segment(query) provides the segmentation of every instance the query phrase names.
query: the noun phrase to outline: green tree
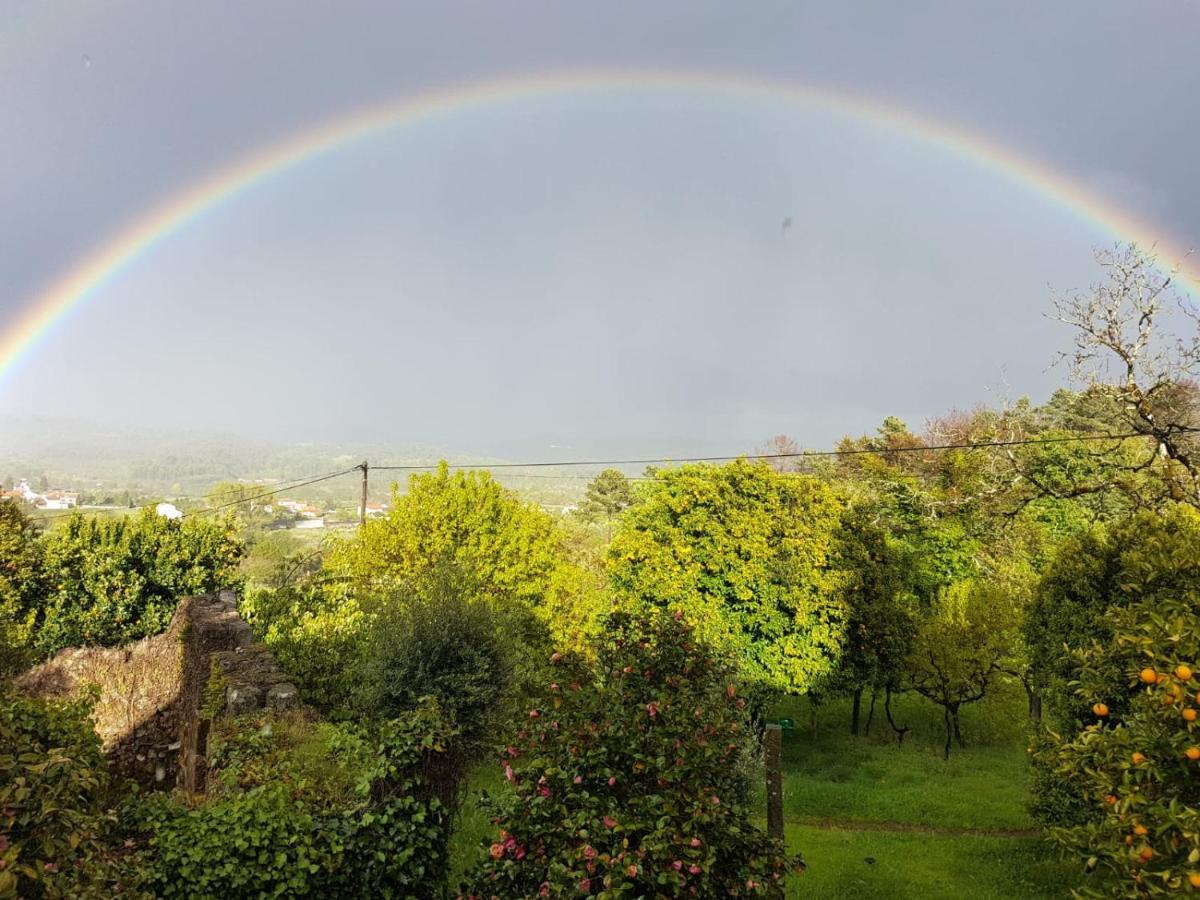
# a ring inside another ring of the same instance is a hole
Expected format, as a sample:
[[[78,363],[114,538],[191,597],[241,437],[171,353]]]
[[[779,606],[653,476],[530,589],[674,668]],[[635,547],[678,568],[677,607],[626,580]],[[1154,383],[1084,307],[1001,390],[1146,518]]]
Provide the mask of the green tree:
[[[523,502],[484,471],[451,471],[444,462],[436,472],[410,476],[407,494],[393,486],[391,510],[386,518],[369,521],[349,540],[331,550],[330,569],[356,589],[369,593],[392,587],[401,587],[450,566],[457,571],[467,593],[494,601],[515,600],[537,605],[546,597],[556,570],[563,564],[561,538],[554,520],[540,508]]]
[[[1003,674],[1014,647],[1019,623],[1012,599],[1001,589],[983,582],[962,582],[944,591],[932,612],[924,617],[917,631],[909,658],[909,682],[912,689],[941,707],[944,712],[945,734],[944,757],[949,758],[952,737],[964,747],[959,718],[962,706],[983,700],[998,678]]]
[[[681,610],[705,640],[740,659],[748,680],[762,688],[802,694],[834,667],[844,641],[847,612],[843,596],[843,575],[833,567],[834,543],[842,509],[831,488],[809,476],[777,473],[765,464],[741,460],[724,466],[692,465],[657,472],[642,501],[627,512],[609,550],[609,575],[618,594],[637,603]]]
[[[1024,632],[1035,680],[1044,697],[1051,726],[1075,730],[1091,721],[1088,704],[1081,704],[1070,683],[1076,676],[1068,653],[1110,639],[1113,633],[1105,613],[1112,607],[1126,607],[1139,604],[1146,608],[1184,592],[1200,592],[1200,512],[1181,504],[1172,504],[1160,512],[1144,512],[1123,523],[1093,529],[1066,543],[1037,584]]]
[[[838,566],[848,574],[845,592],[849,608],[845,644],[839,665],[828,684],[830,689],[852,695],[850,733],[859,735],[862,696],[868,691],[872,700],[867,722],[868,732],[878,694],[883,693],[888,702],[892,694],[903,689],[905,668],[916,632],[919,602],[913,591],[915,568],[914,555],[873,522],[874,511],[867,507],[857,507],[847,511],[838,539]]]
[[[238,565],[243,552],[232,518],[170,520],[146,509],[128,518],[99,520],[78,514],[70,517],[43,538],[46,597],[37,617],[35,643],[44,654],[75,645],[118,645],[160,632],[168,624],[180,597],[239,587]]]
[[[610,540],[612,535],[613,519],[631,505],[634,499],[631,483],[625,474],[615,469],[605,469],[588,484],[584,501],[580,505],[580,514],[592,521],[603,519],[606,523]]]

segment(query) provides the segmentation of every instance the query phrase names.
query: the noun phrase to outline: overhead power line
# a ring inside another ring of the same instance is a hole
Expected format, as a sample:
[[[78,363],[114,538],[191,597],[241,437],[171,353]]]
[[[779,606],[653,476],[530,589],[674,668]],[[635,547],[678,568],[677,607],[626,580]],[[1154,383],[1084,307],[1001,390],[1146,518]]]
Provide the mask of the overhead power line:
[[[762,454],[748,453],[720,456],[685,456],[631,459],[539,461],[520,463],[462,463],[446,464],[449,469],[514,469],[523,468],[649,465],[688,462],[727,462],[739,459],[759,460],[832,457],[978,449],[992,449],[1019,446],[1056,444],[1105,440],[1113,441],[1152,436],[1137,432],[1077,435],[1046,438],[1033,438],[996,441],[876,448],[854,448],[827,450],[803,450],[791,452]],[[441,463],[397,465],[371,465],[372,470],[422,471],[439,468]],[[1187,428],[1186,432],[1200,432],[1200,428]]]
[[[202,510],[197,510],[184,514],[183,518],[195,515],[215,512],[255,500],[276,495],[276,494],[343,476],[356,471],[361,471],[362,466],[354,466],[346,469],[315,477],[297,484],[293,484],[241,498],[237,500]]]

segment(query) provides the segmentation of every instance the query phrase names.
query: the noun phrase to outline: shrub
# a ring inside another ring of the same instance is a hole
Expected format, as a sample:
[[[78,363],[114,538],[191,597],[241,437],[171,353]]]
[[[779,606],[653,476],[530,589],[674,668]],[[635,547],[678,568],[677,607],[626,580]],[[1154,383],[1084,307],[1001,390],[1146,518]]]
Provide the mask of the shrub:
[[[504,644],[502,619],[486,602],[467,600],[448,585],[437,585],[429,592],[387,602],[374,620],[365,656],[359,706],[366,714],[391,718],[415,708],[423,697],[433,696],[450,722],[457,728],[464,751],[475,756],[489,739],[493,740],[502,712],[502,702],[510,687],[513,662]]]
[[[1086,867],[1094,874],[1086,892],[1096,896],[1142,897],[1200,888],[1200,734],[1197,718],[1200,702],[1200,680],[1192,667],[1200,667],[1200,620],[1195,616],[1200,590],[1145,604],[1110,610],[1102,624],[1111,637],[1072,654],[1077,699],[1096,708],[1093,724],[1059,739],[1056,734],[1040,752],[1041,765],[1077,791],[1076,799],[1090,807],[1086,822],[1051,830],[1059,844],[1087,859]]]
[[[25,668],[31,660],[31,640],[36,608],[40,605],[44,583],[41,549],[34,526],[14,502],[4,500],[0,505],[0,680]]]
[[[106,896],[133,889],[129,872],[121,874],[107,842],[116,815],[107,807],[109,785],[98,738],[91,724],[89,701],[42,701],[0,694],[0,896]]]
[[[731,666],[698,644],[690,627],[663,613],[610,616],[594,663],[576,655],[554,656],[556,675],[503,753],[501,763],[511,787],[502,798],[484,800],[500,830],[463,892],[473,897],[602,896],[783,896],[783,875],[801,864],[755,827],[741,797],[738,762],[747,740],[745,701],[738,696]]]
[[[201,519],[169,520],[146,508],[135,518],[100,521],[74,515],[44,538],[44,568],[48,592],[37,622],[35,643],[43,654],[78,645],[116,646],[161,632],[169,622],[180,596],[203,593],[237,585],[236,567],[242,553],[232,520]]]
[[[146,837],[140,861],[148,887],[159,897],[372,896],[435,897],[445,884],[449,817],[437,797],[437,759],[454,733],[443,724],[434,705],[426,704],[414,713],[368,731],[350,726],[312,726],[297,716],[258,716],[233,721],[231,731],[216,736],[213,751],[217,790],[194,809],[162,795],[143,801],[135,811],[136,826]]]

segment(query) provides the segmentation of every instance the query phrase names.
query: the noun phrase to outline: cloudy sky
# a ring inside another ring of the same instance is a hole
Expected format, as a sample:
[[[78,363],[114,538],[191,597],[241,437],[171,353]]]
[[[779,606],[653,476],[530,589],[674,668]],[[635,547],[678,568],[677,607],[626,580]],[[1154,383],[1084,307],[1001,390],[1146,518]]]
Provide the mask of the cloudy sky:
[[[1091,254],[1115,235],[1013,173],[881,120],[762,93],[712,89],[711,83],[758,76],[856,96],[866,104],[964,132],[1055,172],[1145,227],[1122,237],[1199,247],[1200,5],[1194,2],[696,2],[178,2],[4,0],[0,24],[0,333],[12,328],[54,282],[148,211],[247,156],[360,109],[433,91],[523,77],[548,85],[580,70],[701,72],[693,89],[613,82],[613,87],[506,96],[344,144],[241,191],[181,227],[90,293],[0,380],[0,413],[218,429],[260,437],[417,441],[484,452],[536,454],[737,452],[781,431],[817,447],[897,413],[916,424],[949,408],[1028,394],[1040,400],[1067,376],[1048,365],[1070,336],[1045,318],[1051,291],[1084,288],[1098,276]]]

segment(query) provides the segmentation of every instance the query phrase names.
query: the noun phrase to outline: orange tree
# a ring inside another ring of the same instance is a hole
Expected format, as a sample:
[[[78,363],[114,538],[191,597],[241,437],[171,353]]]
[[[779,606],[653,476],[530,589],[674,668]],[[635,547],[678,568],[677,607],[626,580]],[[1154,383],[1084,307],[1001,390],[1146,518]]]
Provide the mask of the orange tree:
[[[472,898],[562,896],[754,896],[783,897],[783,876],[802,864],[756,827],[744,800],[747,788],[742,761],[747,739],[746,702],[739,694],[731,666],[703,646],[681,616],[651,611],[632,615],[618,612],[608,619],[594,660],[554,654],[554,678],[503,752],[500,763],[510,787],[502,797],[484,800],[498,828],[485,861],[474,871],[462,894]]]
[[[1059,738],[1040,752],[1041,762],[1081,792],[1093,815],[1083,824],[1052,829],[1051,834],[1063,846],[1085,858],[1090,877],[1084,891],[1095,896],[1140,897],[1200,889],[1200,677],[1200,619],[1195,615],[1200,592],[1189,591],[1146,605],[1113,609],[1103,618],[1112,638],[1072,653],[1079,701],[1090,705],[1094,722],[1066,739]]]

